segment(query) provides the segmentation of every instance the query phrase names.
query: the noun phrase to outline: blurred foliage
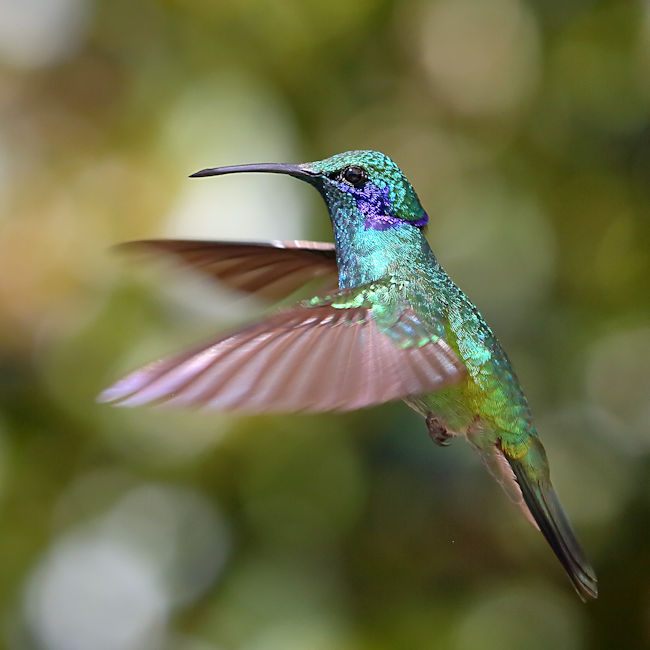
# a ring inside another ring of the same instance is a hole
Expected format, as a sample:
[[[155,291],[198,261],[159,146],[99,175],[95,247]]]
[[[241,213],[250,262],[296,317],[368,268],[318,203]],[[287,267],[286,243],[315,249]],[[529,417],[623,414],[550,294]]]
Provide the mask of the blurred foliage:
[[[650,646],[650,252],[650,6],[647,2],[530,0],[209,1],[205,0],[0,0],[0,512],[0,603],[6,648],[126,650],[138,648],[277,650],[500,649],[635,649]],[[94,395],[122,371],[256,314],[257,309],[181,273],[134,269],[106,252],[118,240],[160,236],[255,239],[331,238],[325,210],[314,192],[291,179],[252,177],[190,182],[186,175],[205,166],[243,162],[312,160],[357,147],[389,152],[413,181],[432,219],[428,237],[441,262],[481,308],[508,350],[528,393],[550,456],[555,484],[600,577],[601,598],[583,607],[541,537],[513,510],[461,440],[443,451],[430,444],[421,420],[400,403],[344,416],[243,417],[120,410],[94,404]]]

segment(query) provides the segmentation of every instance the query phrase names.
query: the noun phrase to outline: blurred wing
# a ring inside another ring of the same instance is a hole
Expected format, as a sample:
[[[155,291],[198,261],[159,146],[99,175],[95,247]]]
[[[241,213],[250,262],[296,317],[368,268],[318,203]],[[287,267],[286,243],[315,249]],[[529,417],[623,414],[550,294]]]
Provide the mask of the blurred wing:
[[[102,393],[98,400],[136,407],[154,401],[176,406],[257,412],[274,412],[352,410],[437,390],[460,381],[465,376],[465,368],[445,341],[434,335],[422,340],[421,332],[410,342],[405,340],[405,318],[411,326],[417,319],[411,310],[404,310],[393,322],[397,335],[377,323],[371,307],[358,300],[349,300],[356,306],[344,308],[332,305],[333,299],[313,306],[301,305],[190,352],[156,362],[130,374]],[[349,297],[351,293],[337,292],[334,298]]]
[[[168,254],[188,266],[238,291],[257,294],[271,300],[281,300],[311,281],[322,280],[322,287],[332,290],[338,286],[338,276],[334,244],[305,241],[274,241],[263,243],[178,240],[142,240],[120,244],[117,249],[131,253],[157,253]]]

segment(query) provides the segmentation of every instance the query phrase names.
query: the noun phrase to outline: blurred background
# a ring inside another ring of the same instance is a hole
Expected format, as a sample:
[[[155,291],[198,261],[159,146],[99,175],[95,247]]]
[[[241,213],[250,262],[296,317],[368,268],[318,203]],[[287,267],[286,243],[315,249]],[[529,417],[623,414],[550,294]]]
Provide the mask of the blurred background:
[[[255,0],[0,0],[0,643],[11,650],[413,650],[575,650],[650,647],[650,3],[582,0],[400,0]],[[263,161],[306,161],[357,148],[381,149],[396,160],[414,184],[431,218],[428,236],[442,264],[483,311],[510,355],[527,392],[550,458],[556,489],[600,577],[601,599],[583,606],[541,536],[512,507],[462,439],[443,450],[431,444],[421,419],[400,403],[346,415],[247,417],[116,409],[94,403],[94,395],[124,371],[259,314],[262,309],[180,271],[131,264],[108,251],[116,241],[151,237],[332,240],[325,208],[314,190],[290,178],[259,175],[192,181],[186,175],[206,166]]]

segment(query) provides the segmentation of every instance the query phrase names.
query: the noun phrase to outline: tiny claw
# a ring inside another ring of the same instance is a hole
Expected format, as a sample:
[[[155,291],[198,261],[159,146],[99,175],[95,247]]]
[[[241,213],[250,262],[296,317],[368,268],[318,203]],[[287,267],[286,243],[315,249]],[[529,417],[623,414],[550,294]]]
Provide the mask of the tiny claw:
[[[426,418],[426,424],[428,428],[430,437],[434,443],[442,447],[450,446],[450,439],[452,436],[448,431],[444,423],[438,418],[432,414],[429,414]]]

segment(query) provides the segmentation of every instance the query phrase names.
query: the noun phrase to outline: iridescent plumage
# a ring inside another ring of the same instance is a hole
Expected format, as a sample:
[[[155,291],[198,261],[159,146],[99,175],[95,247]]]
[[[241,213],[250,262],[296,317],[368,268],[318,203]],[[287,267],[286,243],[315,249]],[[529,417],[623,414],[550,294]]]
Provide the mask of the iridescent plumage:
[[[349,410],[400,398],[425,417],[432,439],[442,445],[453,435],[465,435],[500,483],[547,539],[582,598],[597,596],[596,578],[575,537],[551,485],[546,454],[535,429],[527,402],[507,356],[479,312],[439,265],[421,229],[429,221],[414,190],[395,163],[377,151],[355,151],[300,165],[268,164],[202,170],[196,177],[255,171],[290,174],[315,186],[326,201],[333,228],[335,245],[306,242],[247,243],[148,241],[124,245],[132,250],[163,251],[237,289],[281,299],[314,278],[323,282],[323,292],[295,307],[190,352],[163,360],[131,373],[104,392],[99,399],[129,406],[161,401],[173,405],[254,411]]]

